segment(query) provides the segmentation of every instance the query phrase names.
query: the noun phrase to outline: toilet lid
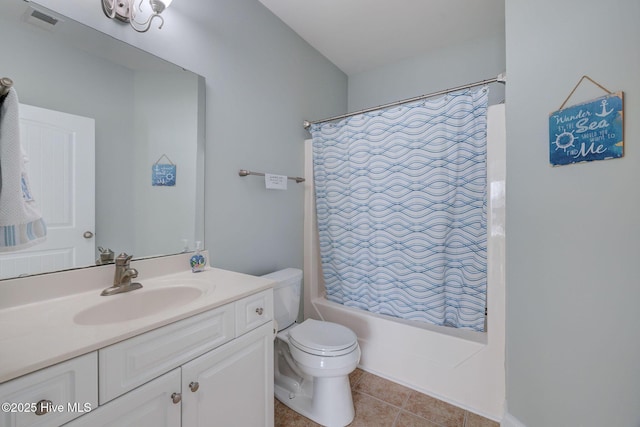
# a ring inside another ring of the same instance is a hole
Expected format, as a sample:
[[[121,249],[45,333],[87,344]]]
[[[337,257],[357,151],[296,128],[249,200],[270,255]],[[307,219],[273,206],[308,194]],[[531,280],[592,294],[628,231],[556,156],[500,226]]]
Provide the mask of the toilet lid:
[[[304,352],[318,355],[337,356],[349,353],[357,347],[357,337],[355,333],[348,328],[338,324],[311,319],[307,319],[299,325],[291,330],[289,337],[289,342]]]

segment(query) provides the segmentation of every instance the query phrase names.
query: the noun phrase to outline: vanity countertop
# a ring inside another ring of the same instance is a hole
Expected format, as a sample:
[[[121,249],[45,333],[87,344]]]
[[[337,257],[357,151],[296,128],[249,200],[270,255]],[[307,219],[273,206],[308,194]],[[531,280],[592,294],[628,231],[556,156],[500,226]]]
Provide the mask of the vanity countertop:
[[[194,274],[190,270],[146,279],[141,275],[136,281],[144,284],[142,289],[107,297],[99,295],[102,287],[92,286],[90,291],[63,294],[56,297],[9,307],[0,308],[0,383],[34,371],[95,350],[191,316],[229,303],[273,286],[274,282],[264,278],[209,267],[205,271]],[[74,318],[81,312],[108,301],[112,307],[117,307],[116,301],[138,293],[137,300],[143,302],[143,293],[162,287],[169,287],[174,284],[198,287],[203,292],[200,296],[190,301],[138,318],[94,325],[80,325]]]

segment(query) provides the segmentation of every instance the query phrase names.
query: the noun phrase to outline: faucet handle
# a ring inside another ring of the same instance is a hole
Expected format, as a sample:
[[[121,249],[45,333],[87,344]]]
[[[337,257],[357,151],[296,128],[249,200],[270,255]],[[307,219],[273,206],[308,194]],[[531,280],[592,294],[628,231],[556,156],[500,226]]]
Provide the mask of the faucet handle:
[[[123,265],[127,265],[130,261],[132,259],[133,255],[129,255],[123,252],[124,253],[119,254],[117,258],[115,260],[116,265],[123,266]]]

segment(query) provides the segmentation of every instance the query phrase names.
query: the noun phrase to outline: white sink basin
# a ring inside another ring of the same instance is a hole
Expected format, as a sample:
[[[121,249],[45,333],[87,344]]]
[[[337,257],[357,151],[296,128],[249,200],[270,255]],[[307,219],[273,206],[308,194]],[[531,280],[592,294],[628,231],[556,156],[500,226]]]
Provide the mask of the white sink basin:
[[[201,287],[186,285],[175,285],[149,289],[145,288],[111,296],[102,297],[105,301],[87,308],[74,316],[74,322],[79,325],[100,325],[128,321],[156,314],[165,310],[181,306],[189,303],[203,295],[204,291]]]

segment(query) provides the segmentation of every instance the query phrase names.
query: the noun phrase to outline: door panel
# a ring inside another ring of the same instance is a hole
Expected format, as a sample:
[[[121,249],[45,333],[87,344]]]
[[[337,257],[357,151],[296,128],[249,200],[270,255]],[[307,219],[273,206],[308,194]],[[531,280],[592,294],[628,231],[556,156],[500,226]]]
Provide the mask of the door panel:
[[[40,208],[47,227],[47,238],[45,242],[24,250],[0,255],[0,279],[4,278],[89,265],[94,262],[95,252],[95,169],[95,123],[93,119],[22,104],[20,108],[20,128],[21,142],[28,159],[26,168],[34,198]]]

